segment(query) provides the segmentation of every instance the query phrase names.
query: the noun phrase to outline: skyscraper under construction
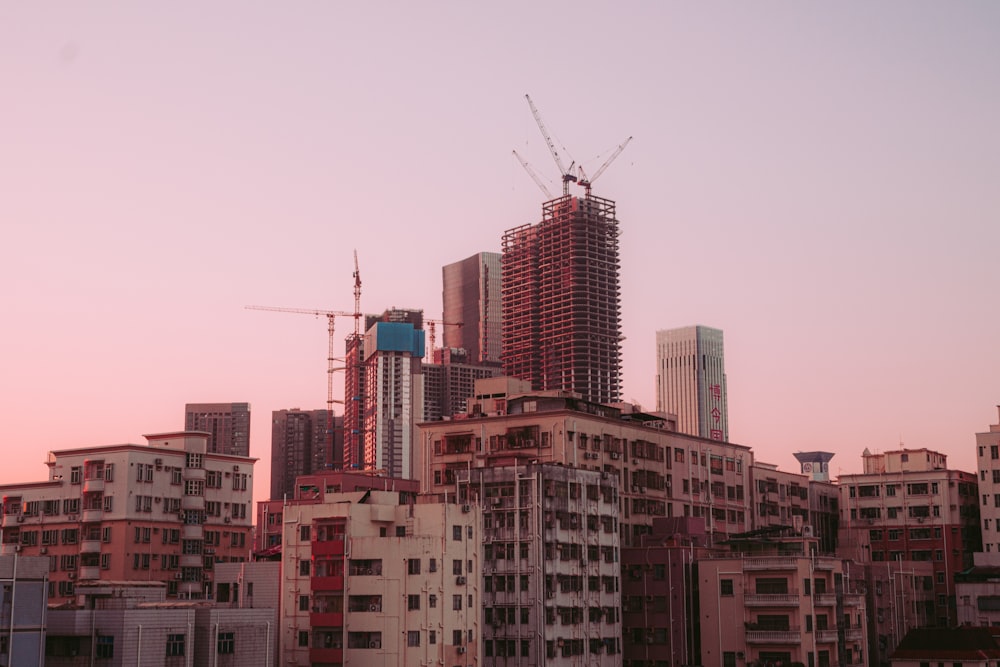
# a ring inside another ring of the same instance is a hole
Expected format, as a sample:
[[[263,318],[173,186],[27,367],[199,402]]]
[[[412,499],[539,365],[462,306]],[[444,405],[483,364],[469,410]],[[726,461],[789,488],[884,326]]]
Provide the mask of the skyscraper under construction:
[[[502,359],[505,373],[531,382],[534,389],[543,390],[559,389],[580,393],[586,400],[602,403],[619,402],[621,394],[621,336],[618,225],[614,201],[590,195],[589,188],[586,196],[565,195],[543,203],[542,221],[509,229],[503,236],[502,275]]]

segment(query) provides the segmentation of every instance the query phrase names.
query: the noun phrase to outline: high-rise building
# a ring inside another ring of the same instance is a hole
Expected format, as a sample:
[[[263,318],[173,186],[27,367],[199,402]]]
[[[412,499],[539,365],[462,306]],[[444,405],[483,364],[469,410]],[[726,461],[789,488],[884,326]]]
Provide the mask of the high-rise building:
[[[273,411],[272,416],[271,468],[270,498],[277,499],[293,496],[296,477],[332,468],[333,443],[342,429],[343,420],[336,417],[331,430],[328,411],[324,409],[306,411],[292,409]]]
[[[980,470],[979,491],[983,498],[991,501],[982,503],[981,512],[983,521],[982,540],[986,552],[1000,554],[1000,494],[1000,444],[1000,418],[998,424],[990,425],[988,431],[976,434],[978,470]],[[1000,564],[1000,556],[998,556],[997,564]]]
[[[613,201],[587,194],[584,198],[568,195],[543,203],[542,222],[512,228],[503,235],[502,278],[502,361],[506,374],[529,381],[536,390],[563,390],[578,393],[586,400],[606,404],[619,402],[621,394],[621,336],[618,225]]]
[[[678,430],[683,433],[720,441],[728,441],[728,410],[723,341],[723,331],[697,324],[697,326],[657,331],[657,410],[677,416]]]
[[[363,337],[364,361],[362,370],[365,376],[364,425],[364,469],[384,471],[389,477],[411,477],[415,424],[423,418],[423,380],[421,365],[424,354],[424,332],[408,322],[376,321]]]
[[[446,347],[435,351],[433,364],[423,364],[425,395],[423,421],[434,421],[466,413],[468,400],[474,396],[476,380],[493,377],[501,373],[499,366],[491,364],[483,365],[470,362],[468,352],[463,349]]]
[[[250,421],[250,403],[200,403],[185,405],[185,431],[200,431],[210,434],[207,452],[240,456],[249,456]]]
[[[482,252],[443,267],[443,320],[447,323],[461,323],[462,326],[443,326],[443,339],[445,348],[465,349],[469,363],[474,365],[499,363],[501,358],[501,254],[494,252]]]

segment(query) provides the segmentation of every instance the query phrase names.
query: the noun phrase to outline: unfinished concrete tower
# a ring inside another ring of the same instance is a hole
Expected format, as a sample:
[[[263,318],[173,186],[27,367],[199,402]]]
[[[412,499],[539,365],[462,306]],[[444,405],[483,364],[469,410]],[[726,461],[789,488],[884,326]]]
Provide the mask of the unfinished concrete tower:
[[[502,276],[502,356],[505,373],[529,381],[534,389],[573,391],[594,402],[607,403],[619,402],[621,393],[621,343],[618,226],[614,201],[587,194],[583,197],[568,195],[544,202],[542,222],[512,228],[503,235]]]

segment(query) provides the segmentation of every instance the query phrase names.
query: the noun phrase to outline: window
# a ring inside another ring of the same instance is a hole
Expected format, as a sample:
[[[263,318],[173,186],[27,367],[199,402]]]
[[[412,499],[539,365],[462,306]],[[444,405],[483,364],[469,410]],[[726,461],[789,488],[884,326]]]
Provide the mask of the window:
[[[407,606],[408,610],[420,610],[420,594],[408,594],[408,604]]]
[[[406,529],[405,525],[399,525],[395,527],[395,537],[406,537]]]
[[[722,579],[720,582],[720,595],[725,596],[734,596],[734,587],[732,579]]]
[[[452,640],[453,645],[462,645],[463,641],[463,635],[462,630],[454,630],[453,633],[453,642]]]
[[[415,631],[407,631],[407,647],[420,647],[420,631],[419,630]]]
[[[168,657],[185,656],[185,634],[168,634],[166,646],[166,656]]]
[[[453,562],[453,575],[462,575],[462,561],[456,558]]]
[[[303,559],[299,564],[299,572],[300,576],[310,576],[310,571],[311,561]]]
[[[234,490],[243,491],[247,490],[247,479],[248,475],[245,473],[234,473],[232,477],[233,481],[232,489]]]
[[[409,559],[407,567],[408,567],[408,574],[413,575],[417,575],[421,573],[421,563],[420,559]]]
[[[462,595],[453,595],[453,610],[462,610]]]
[[[437,598],[436,594],[429,594],[428,599],[428,604],[429,608],[436,608],[437,604]]]
[[[235,654],[235,637],[234,632],[219,632],[217,640],[217,654]]]
[[[462,527],[457,525],[453,527],[453,541],[462,541]]]
[[[180,468],[171,468],[171,485],[182,485],[182,472]]]
[[[309,647],[309,631],[299,631],[298,636],[298,647]]]
[[[299,611],[309,611],[309,595],[299,595]]]
[[[96,637],[95,658],[114,658],[114,637],[106,635],[99,635]]]
[[[75,466],[71,467],[70,478],[70,484],[80,484],[82,479],[82,466]]]
[[[736,652],[723,652],[723,667],[736,667]]]
[[[304,525],[300,527],[300,541],[310,541],[310,525]]]
[[[429,630],[428,641],[428,643],[432,645],[436,644],[436,631],[434,630]]]
[[[437,562],[436,558],[430,558],[429,561],[429,572],[433,573],[437,571]]]

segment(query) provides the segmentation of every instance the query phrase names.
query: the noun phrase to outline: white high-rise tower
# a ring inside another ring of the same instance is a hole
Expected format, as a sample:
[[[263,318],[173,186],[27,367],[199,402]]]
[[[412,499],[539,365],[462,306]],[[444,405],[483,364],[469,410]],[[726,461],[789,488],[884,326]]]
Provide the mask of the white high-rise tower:
[[[728,413],[723,338],[723,331],[698,325],[657,332],[657,410],[677,415],[679,432],[720,441],[728,441]]]

